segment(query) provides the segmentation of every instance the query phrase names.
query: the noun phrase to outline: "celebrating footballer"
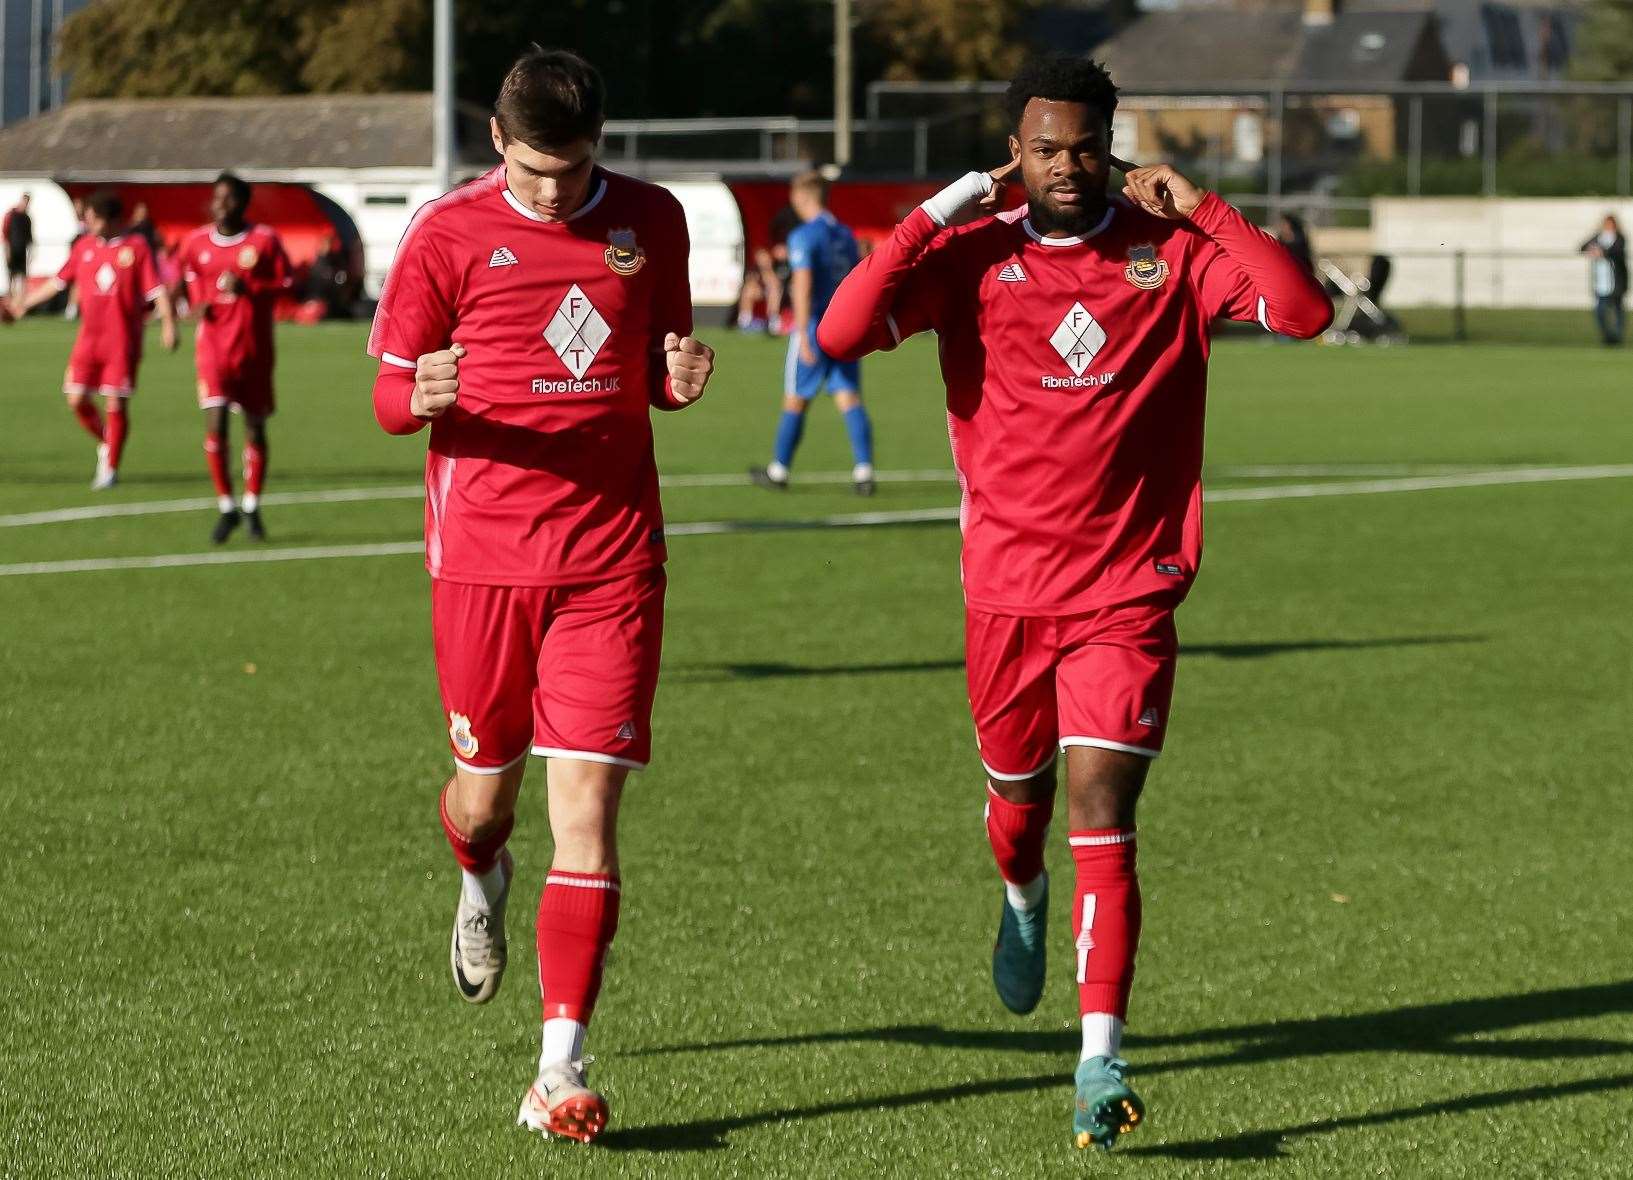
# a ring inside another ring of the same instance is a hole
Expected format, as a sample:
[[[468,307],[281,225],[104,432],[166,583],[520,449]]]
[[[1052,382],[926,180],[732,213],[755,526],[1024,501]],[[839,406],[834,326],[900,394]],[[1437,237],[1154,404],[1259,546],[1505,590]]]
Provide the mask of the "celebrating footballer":
[[[607,1101],[585,1081],[584,1041],[620,910],[617,811],[626,776],[647,765],[663,623],[665,546],[649,408],[678,409],[701,398],[713,368],[713,351],[692,337],[687,228],[679,202],[662,188],[610,172],[596,162],[605,95],[600,75],[576,54],[534,47],[522,55],[503,81],[490,128],[501,165],[418,210],[403,239],[384,287],[368,348],[380,362],[373,403],[383,429],[406,436],[429,426],[425,521],[435,655],[454,772],[441,794],[441,824],[463,873],[451,943],[452,977],[462,999],[478,1005],[494,998],[506,967],[505,910],[517,869],[506,849],[528,754],[547,759],[548,815],[555,848],[536,915],[543,1028],[538,1070],[517,1119],[532,1130],[588,1142],[607,1124]]]
[[[952,451],[961,484],[968,691],[987,784],[987,831],[1005,891],[991,969],[1000,1001],[1016,1014],[1032,1011],[1044,991],[1048,886],[1042,850],[1054,808],[1057,757],[1064,754],[1070,852],[1075,864],[1071,934],[1082,1027],[1072,1131],[1076,1145],[1108,1148],[1145,1115],[1120,1049],[1142,916],[1135,864],[1135,803],[1168,731],[1177,649],[1174,615],[1196,576],[1201,555],[1201,461],[1210,324],[1218,317],[1255,322],[1280,335],[1311,339],[1327,327],[1333,311],[1324,291],[1292,255],[1221,199],[1166,165],[1135,167],[1112,156],[1116,87],[1103,68],[1085,59],[1044,58],[1025,65],[1008,89],[1009,161],[991,173],[970,173],[914,210],[840,286],[819,326],[820,347],[835,358],[856,358],[925,330],[937,331]],[[1022,185],[1027,204],[1002,213],[1004,189]],[[1113,167],[1125,174],[1121,194],[1108,191]]]

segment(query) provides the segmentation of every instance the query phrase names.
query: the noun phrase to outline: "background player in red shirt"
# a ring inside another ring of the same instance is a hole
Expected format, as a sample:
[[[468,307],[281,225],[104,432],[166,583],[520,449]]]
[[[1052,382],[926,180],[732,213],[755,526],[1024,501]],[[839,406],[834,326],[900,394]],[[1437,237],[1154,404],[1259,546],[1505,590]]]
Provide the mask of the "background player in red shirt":
[[[1144,1115],[1119,1054],[1141,917],[1135,863],[1135,803],[1165,734],[1177,651],[1173,613],[1192,583],[1200,560],[1203,417],[1210,322],[1221,314],[1304,339],[1318,335],[1331,319],[1331,304],[1307,271],[1270,236],[1168,166],[1127,167],[1110,155],[1116,89],[1104,69],[1084,59],[1047,58],[1026,65],[1008,88],[1011,163],[991,174],[971,173],[915,210],[841,285],[819,329],[826,353],[853,358],[928,328],[938,332],[952,450],[961,483],[968,684],[980,752],[989,778],[987,828],[1005,890],[992,968],[999,997],[1013,1012],[1031,1012],[1043,994],[1048,889],[1042,851],[1054,803],[1057,748],[1065,751],[1071,850],[1076,868],[1073,921],[1083,1039],[1076,1079],[1075,1142],[1107,1148]],[[1028,207],[994,217],[1004,181],[1019,173]],[[1125,171],[1124,196],[1107,198],[1111,167]]]
[[[211,204],[213,223],[195,230],[184,242],[177,258],[197,325],[196,342],[197,391],[206,419],[204,450],[220,513],[211,540],[222,544],[241,521],[228,466],[229,410],[243,413],[245,425],[243,518],[253,539],[266,538],[259,507],[268,454],[266,419],[274,412],[274,311],[278,299],[292,287],[291,267],[279,236],[271,226],[249,223],[246,216],[252,194],[251,185],[227,171],[213,185]]]
[[[368,348],[381,362],[374,392],[376,416],[390,433],[411,434],[430,422],[425,530],[438,675],[456,767],[440,801],[443,828],[464,873],[451,947],[453,979],[464,1000],[483,1004],[496,993],[506,961],[504,911],[515,868],[506,849],[528,751],[547,758],[548,811],[555,849],[538,910],[537,941],[544,1024],[539,1070],[517,1117],[529,1129],[590,1141],[606,1124],[607,1102],[584,1083],[582,1046],[620,908],[616,821],[623,781],[650,758],[649,722],[661,651],[665,550],[649,409],[677,409],[700,397],[712,369],[712,351],[692,338],[687,229],[680,205],[665,189],[600,169],[593,158],[603,122],[603,84],[595,70],[575,54],[532,48],[513,66],[502,86],[491,127],[501,166],[420,209],[403,238],[383,290]]]
[[[81,321],[65,375],[64,393],[79,422],[98,442],[97,468],[91,486],[99,491],[114,486],[130,425],[129,401],[135,390],[148,303],[155,303],[161,319],[161,337],[164,348],[174,352],[178,340],[172,302],[160,279],[146,240],[118,230],[123,207],[117,194],[99,191],[86,204],[86,234],[76,240],[55,278],[10,309],[18,318],[72,286],[77,288]],[[91,395],[102,394],[107,413],[105,426]]]

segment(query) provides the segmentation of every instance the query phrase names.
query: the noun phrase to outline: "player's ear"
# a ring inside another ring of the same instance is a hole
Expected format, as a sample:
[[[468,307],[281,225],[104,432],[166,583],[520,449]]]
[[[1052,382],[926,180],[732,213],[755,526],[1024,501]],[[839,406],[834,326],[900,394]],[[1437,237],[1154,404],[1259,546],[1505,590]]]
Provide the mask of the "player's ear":
[[[1011,155],[1011,163],[1019,160],[1021,152],[1021,145],[1017,136],[1011,134],[1008,138],[1008,145]]]
[[[490,115],[490,134],[492,143],[497,153],[503,156],[505,152],[505,137],[501,129],[498,119]]]

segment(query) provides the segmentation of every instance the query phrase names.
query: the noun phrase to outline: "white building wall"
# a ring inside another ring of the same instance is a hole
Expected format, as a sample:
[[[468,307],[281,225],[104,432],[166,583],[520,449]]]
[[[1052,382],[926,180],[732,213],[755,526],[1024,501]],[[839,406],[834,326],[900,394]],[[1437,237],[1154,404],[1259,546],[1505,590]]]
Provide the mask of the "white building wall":
[[[1393,306],[1450,306],[1454,299],[1454,253],[1464,251],[1464,305],[1486,307],[1581,308],[1591,305],[1589,260],[1577,250],[1598,229],[1606,213],[1614,213],[1626,228],[1633,225],[1633,200],[1609,198],[1510,199],[1458,198],[1375,198],[1372,209],[1374,251],[1392,257],[1394,266],[1384,301]]]

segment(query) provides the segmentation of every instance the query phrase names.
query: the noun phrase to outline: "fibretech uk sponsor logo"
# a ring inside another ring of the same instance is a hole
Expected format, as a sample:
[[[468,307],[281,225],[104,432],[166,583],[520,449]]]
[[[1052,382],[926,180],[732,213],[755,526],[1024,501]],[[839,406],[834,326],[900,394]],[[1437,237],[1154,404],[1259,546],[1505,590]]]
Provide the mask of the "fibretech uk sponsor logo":
[[[618,392],[620,388],[620,378],[616,377],[605,378],[575,379],[565,380],[537,378],[531,382],[531,391],[535,394],[556,394]]]
[[[1061,377],[1047,374],[1042,377],[1040,382],[1043,388],[1054,389],[1087,388],[1097,388],[1111,384],[1117,375],[1116,370],[1104,373],[1067,377]]]

